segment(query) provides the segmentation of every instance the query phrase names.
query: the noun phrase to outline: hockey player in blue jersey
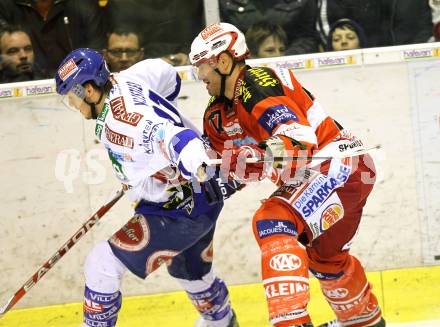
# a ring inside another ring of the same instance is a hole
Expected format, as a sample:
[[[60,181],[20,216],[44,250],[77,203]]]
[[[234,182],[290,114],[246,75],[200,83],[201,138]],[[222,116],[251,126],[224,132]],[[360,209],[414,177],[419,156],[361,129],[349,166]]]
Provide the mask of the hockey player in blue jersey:
[[[201,315],[195,326],[234,327],[238,326],[229,298],[226,284],[214,274],[212,267],[212,244],[216,221],[223,205],[222,193],[215,179],[209,179],[204,168],[208,158],[199,134],[195,128],[174,106],[180,87],[180,79],[173,67],[157,58],[142,61],[122,72],[110,75],[106,63],[100,54],[90,49],[77,49],[70,53],[62,62],[55,77],[57,92],[64,97],[68,105],[80,111],[85,118],[96,120],[95,134],[107,151],[117,178],[124,185],[129,197],[136,204],[134,216],[107,241],[100,242],[89,252],[85,264],[85,290],[83,326],[115,327],[122,300],[120,286],[124,274],[127,270],[144,279],[162,264],[166,264],[169,274],[178,280]]]

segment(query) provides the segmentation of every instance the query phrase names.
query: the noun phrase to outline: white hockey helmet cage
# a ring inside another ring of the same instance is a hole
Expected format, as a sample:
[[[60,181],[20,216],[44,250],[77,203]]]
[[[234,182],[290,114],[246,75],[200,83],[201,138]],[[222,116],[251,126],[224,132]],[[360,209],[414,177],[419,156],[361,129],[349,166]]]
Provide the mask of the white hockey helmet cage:
[[[217,57],[222,53],[226,51],[230,53],[233,58],[237,61],[241,61],[247,57],[249,53],[246,43],[244,34],[237,28],[233,25],[228,23],[216,23],[207,27],[199,33],[192,43],[189,56],[191,64],[197,66],[204,62]]]

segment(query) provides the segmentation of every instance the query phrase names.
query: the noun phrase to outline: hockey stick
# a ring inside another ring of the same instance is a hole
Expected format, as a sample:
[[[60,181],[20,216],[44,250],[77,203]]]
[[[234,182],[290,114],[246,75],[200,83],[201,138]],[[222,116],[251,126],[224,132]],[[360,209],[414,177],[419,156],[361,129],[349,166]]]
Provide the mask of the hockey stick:
[[[90,217],[72,237],[48,260],[41,266],[38,270],[0,309],[0,318],[14,306],[36,283],[68,252],[110,209],[124,194],[124,190],[119,190],[115,196],[107,203],[100,208],[94,215]]]
[[[349,157],[353,157],[369,153],[374,150],[380,149],[382,145],[376,145],[376,146],[356,151],[339,153],[335,155],[331,156],[317,156],[283,157],[271,157],[257,158],[255,157],[246,159],[246,163],[269,162],[282,162],[287,161],[310,160],[322,160],[341,159]],[[222,164],[222,158],[218,159],[210,159],[207,164],[211,166],[214,165],[218,165]]]

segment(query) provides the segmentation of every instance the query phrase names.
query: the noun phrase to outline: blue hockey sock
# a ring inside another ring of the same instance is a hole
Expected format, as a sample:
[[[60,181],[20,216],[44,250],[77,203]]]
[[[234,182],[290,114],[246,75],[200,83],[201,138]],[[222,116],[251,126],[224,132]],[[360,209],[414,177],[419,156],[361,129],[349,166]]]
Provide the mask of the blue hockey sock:
[[[214,282],[210,286],[210,287],[202,291],[198,292],[187,292],[189,297],[197,309],[205,320],[214,321],[222,319],[231,311],[228,291],[224,282],[218,278],[215,278]]]
[[[116,325],[117,317],[119,311],[121,307],[122,301],[122,296],[120,291],[110,294],[101,293],[90,290],[86,285],[85,290],[85,296],[83,309],[84,311],[84,322],[87,326],[96,327],[113,327]]]

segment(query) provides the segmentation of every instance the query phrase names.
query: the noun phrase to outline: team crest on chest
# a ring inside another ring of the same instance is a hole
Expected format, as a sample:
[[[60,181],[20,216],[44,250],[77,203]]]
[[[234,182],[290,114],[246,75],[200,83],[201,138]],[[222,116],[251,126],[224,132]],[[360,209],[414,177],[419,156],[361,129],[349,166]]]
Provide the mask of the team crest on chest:
[[[237,118],[232,121],[231,122],[227,122],[223,128],[227,135],[229,136],[233,136],[239,134],[243,134],[243,130],[240,125]]]

